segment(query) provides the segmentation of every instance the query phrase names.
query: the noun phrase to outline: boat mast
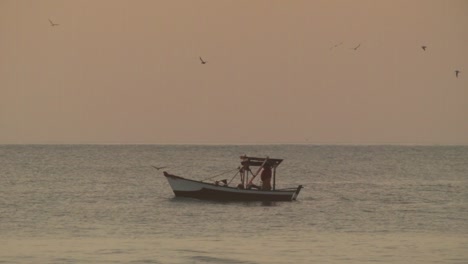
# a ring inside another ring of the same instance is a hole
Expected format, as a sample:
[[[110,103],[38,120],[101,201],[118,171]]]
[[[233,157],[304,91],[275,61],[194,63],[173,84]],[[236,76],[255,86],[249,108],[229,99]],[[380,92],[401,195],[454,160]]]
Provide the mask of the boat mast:
[[[245,177],[245,181],[243,183],[244,187],[243,185],[244,189],[247,188],[247,184],[249,180],[249,170],[247,170],[246,173]]]
[[[241,162],[242,168],[240,169],[241,183],[244,189],[247,187],[248,177],[249,172],[250,170],[248,162],[249,161],[244,158]]]
[[[275,190],[276,182],[276,164],[273,168],[273,186],[272,190],[274,191]]]

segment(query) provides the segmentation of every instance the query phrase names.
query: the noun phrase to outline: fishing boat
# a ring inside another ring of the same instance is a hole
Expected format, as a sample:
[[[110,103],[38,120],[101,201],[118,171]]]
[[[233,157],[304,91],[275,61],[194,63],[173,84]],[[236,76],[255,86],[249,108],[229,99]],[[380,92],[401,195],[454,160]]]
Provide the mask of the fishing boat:
[[[276,189],[276,170],[283,159],[264,158],[241,156],[241,165],[236,169],[237,171],[230,181],[226,179],[209,182],[189,179],[171,174],[166,171],[163,172],[176,197],[187,197],[205,200],[226,201],[291,201],[296,200],[298,195],[303,186],[299,185],[299,187]],[[257,185],[253,183],[259,174],[262,178],[261,185]],[[235,178],[241,179],[239,184],[231,184]]]

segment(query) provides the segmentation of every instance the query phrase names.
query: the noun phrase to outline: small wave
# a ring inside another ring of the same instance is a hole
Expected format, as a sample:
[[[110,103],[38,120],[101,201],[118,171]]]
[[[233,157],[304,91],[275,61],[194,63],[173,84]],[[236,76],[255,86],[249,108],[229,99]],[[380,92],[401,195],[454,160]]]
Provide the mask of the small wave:
[[[181,252],[195,253],[200,254],[205,254],[209,253],[207,251],[203,251],[190,249],[178,249],[174,251]]]
[[[312,197],[304,197],[301,199],[300,200],[300,196],[297,201],[297,202],[304,201],[318,201],[319,199]]]
[[[105,254],[121,254],[129,252],[129,250],[113,249],[101,249],[103,250],[99,250],[98,249],[97,254],[107,255]]]
[[[255,262],[249,262],[236,259],[223,258],[208,256],[193,256],[189,258],[195,261],[199,261],[203,263],[243,263],[250,264]]]
[[[76,263],[77,261],[77,259],[71,258],[55,258],[54,257],[53,262],[60,263]]]
[[[130,263],[149,263],[154,264],[152,263],[157,264],[162,263],[162,262],[150,259],[143,259],[141,260],[137,260],[129,262]]]
[[[338,198],[341,200],[344,201],[352,201],[352,199],[342,196]]]

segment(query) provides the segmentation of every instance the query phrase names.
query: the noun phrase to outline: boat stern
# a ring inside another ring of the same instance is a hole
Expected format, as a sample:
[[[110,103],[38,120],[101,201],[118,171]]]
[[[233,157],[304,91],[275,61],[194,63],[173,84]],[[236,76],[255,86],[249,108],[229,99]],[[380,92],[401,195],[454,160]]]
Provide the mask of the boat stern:
[[[292,200],[296,200],[298,195],[299,195],[300,191],[303,187],[302,185],[299,185],[294,193],[292,197]]]

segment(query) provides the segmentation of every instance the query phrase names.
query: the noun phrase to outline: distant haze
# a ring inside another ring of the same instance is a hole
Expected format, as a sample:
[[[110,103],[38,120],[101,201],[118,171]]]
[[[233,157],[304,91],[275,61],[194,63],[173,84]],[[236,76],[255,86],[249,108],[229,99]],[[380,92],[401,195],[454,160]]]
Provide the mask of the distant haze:
[[[283,1],[236,0],[184,1],[129,1],[114,0],[52,1],[0,0],[0,144],[32,143],[173,144],[260,144],[268,143],[347,144],[468,144],[468,1],[431,0]],[[202,64],[199,57],[208,62]],[[457,79],[455,69],[460,71]]]

